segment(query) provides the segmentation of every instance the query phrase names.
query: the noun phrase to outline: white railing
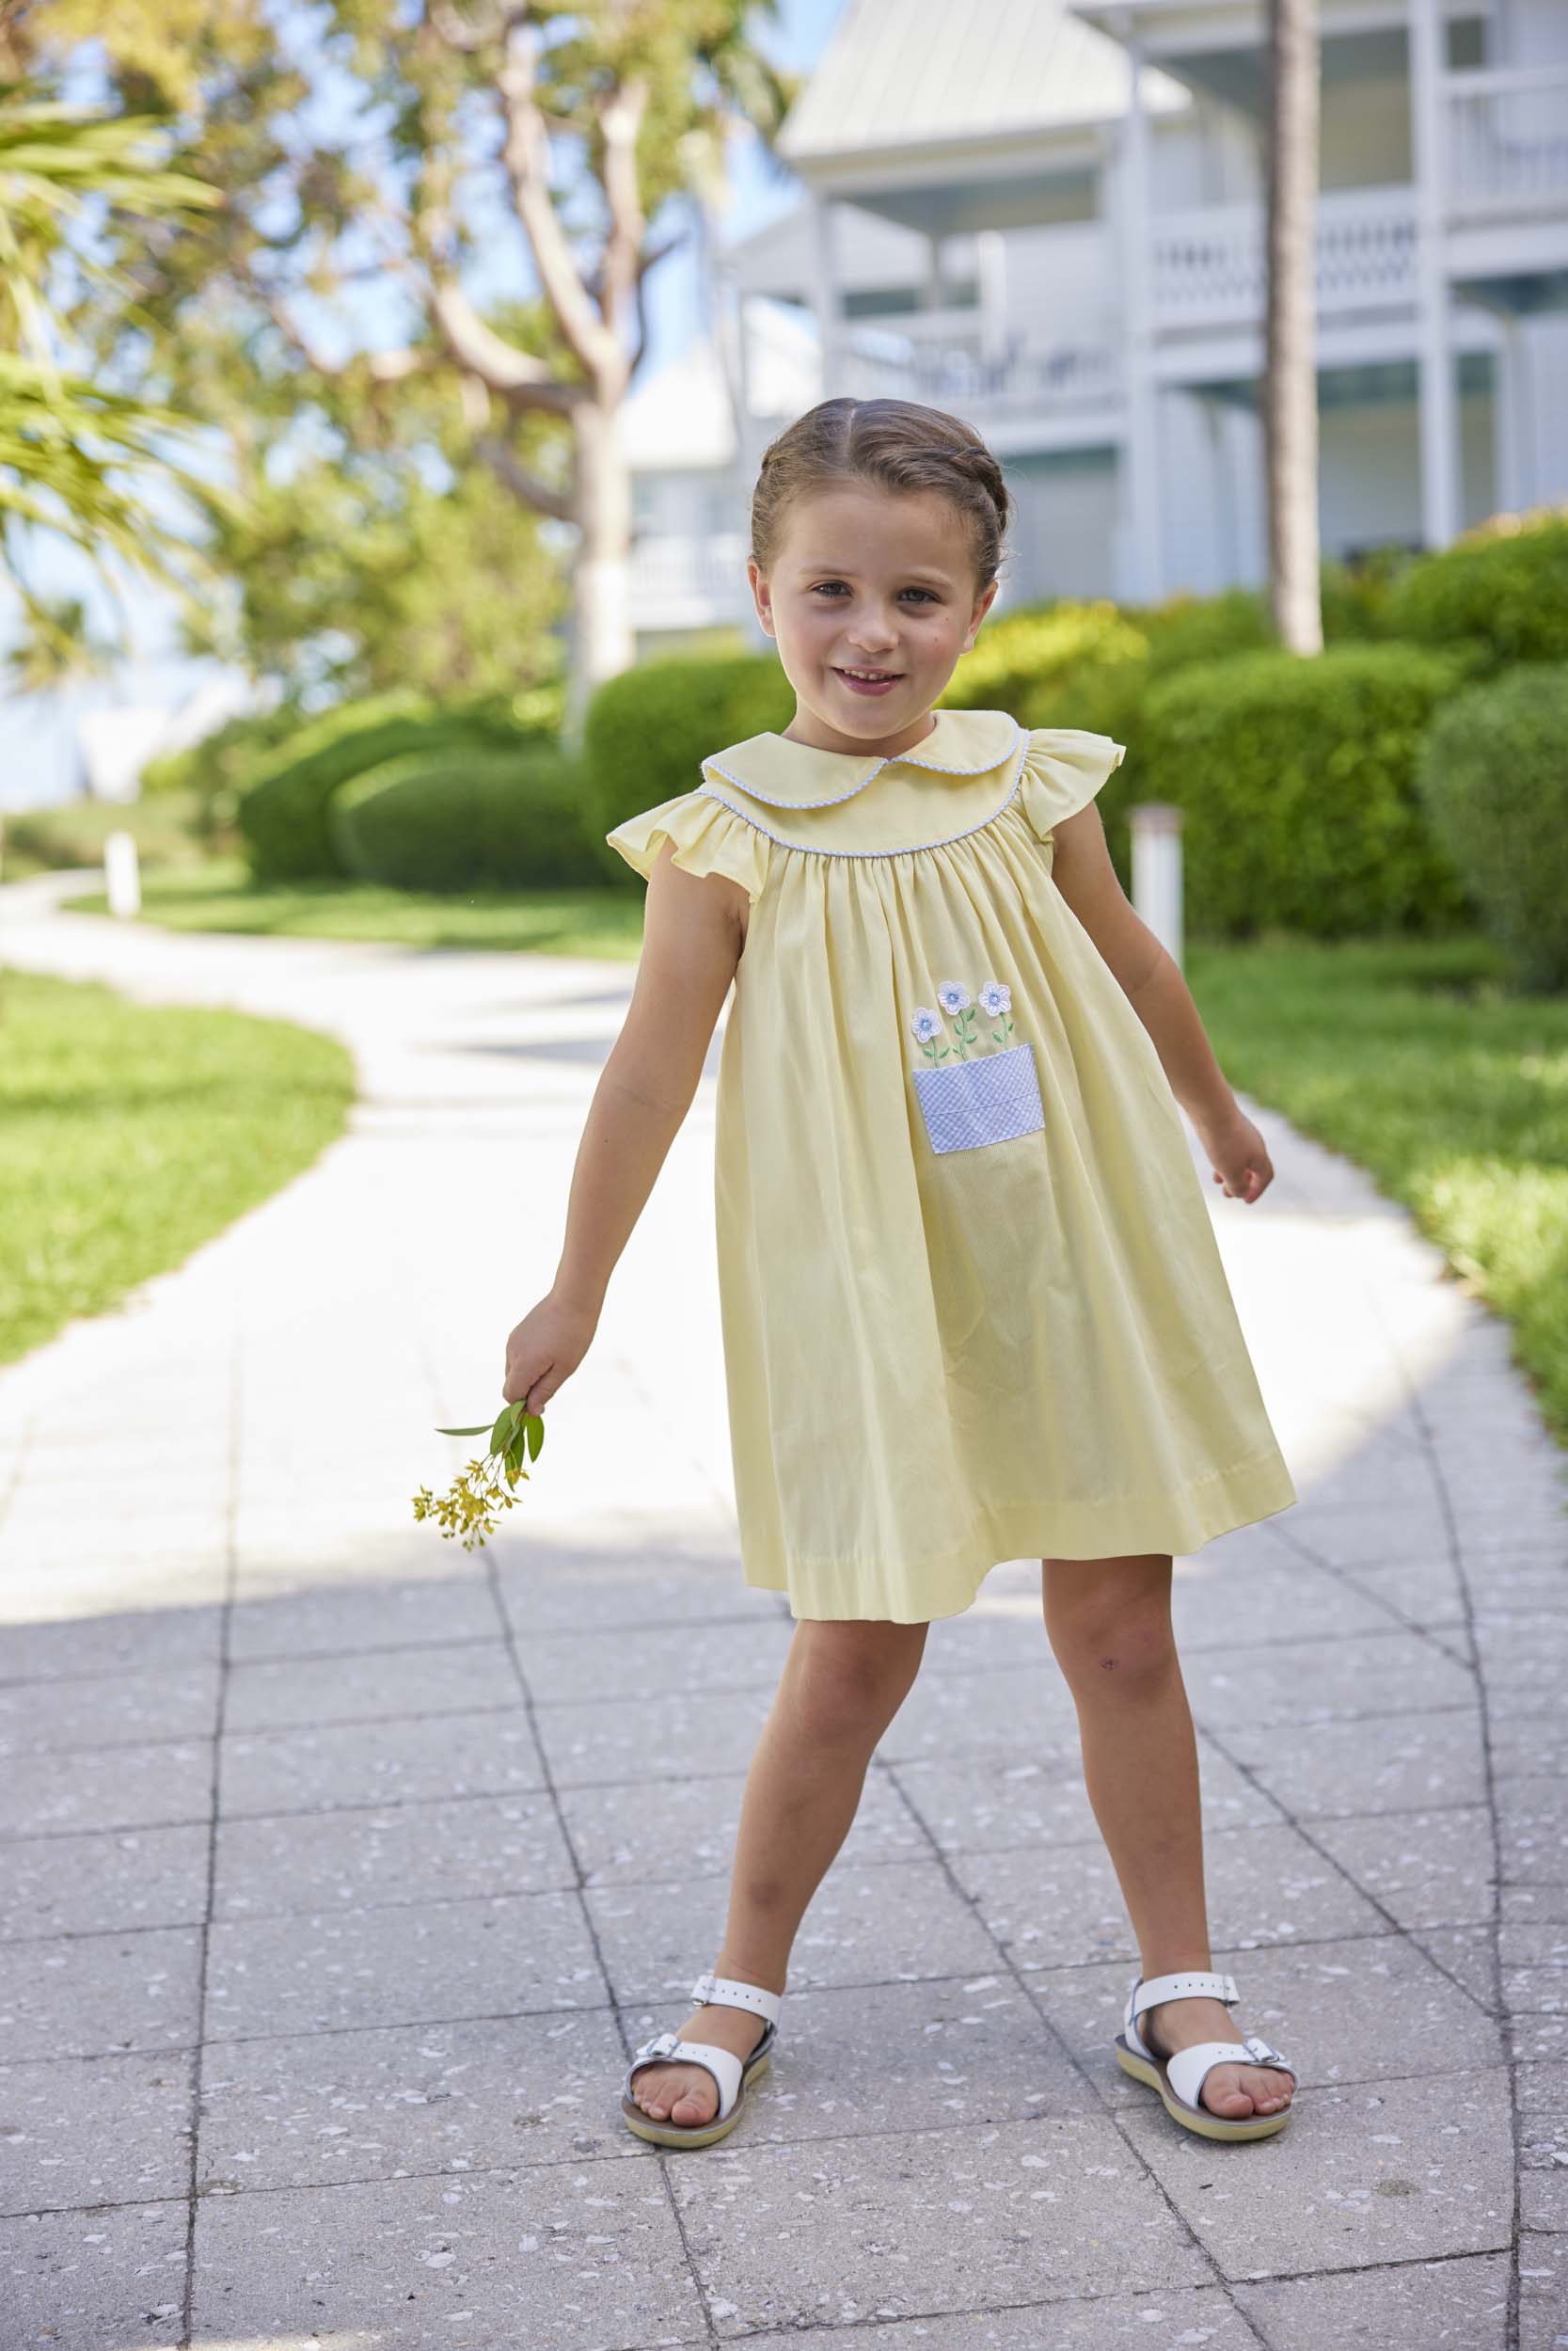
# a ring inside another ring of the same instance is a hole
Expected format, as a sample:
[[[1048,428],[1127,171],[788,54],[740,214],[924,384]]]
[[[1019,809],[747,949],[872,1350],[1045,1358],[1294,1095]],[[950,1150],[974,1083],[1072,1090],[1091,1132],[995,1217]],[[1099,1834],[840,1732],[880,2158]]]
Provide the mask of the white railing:
[[[1153,303],[1157,321],[1161,326],[1220,326],[1255,322],[1262,316],[1265,285],[1264,228],[1261,206],[1246,205],[1168,214],[1156,225],[1152,236]],[[1318,210],[1316,283],[1320,313],[1372,310],[1415,297],[1415,199],[1410,188],[1395,188],[1329,193],[1321,198]]]
[[[1031,342],[1021,328],[1009,329],[996,349],[979,328],[940,337],[895,333],[880,326],[872,330],[858,323],[845,330],[833,358],[832,391],[858,397],[898,397],[958,409],[974,417],[1022,409],[1038,414],[1091,407],[1120,392],[1120,357],[1110,343],[1043,345]]]
[[[742,534],[726,532],[710,535],[662,535],[635,539],[630,552],[628,592],[634,618],[639,627],[703,626],[715,617],[728,618],[742,606],[745,591],[745,565],[748,543]]]
[[[1492,69],[1453,72],[1445,78],[1449,211],[1456,215],[1568,210],[1568,64],[1528,68]]]

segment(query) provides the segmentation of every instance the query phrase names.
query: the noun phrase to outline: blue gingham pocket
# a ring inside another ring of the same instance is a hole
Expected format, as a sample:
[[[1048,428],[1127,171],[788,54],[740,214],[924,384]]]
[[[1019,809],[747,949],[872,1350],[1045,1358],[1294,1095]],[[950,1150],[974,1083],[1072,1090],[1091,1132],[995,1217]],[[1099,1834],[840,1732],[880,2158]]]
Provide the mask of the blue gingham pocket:
[[[1008,1140],[1044,1128],[1043,1108],[1032,1044],[1023,1041],[998,1053],[911,1072],[932,1148],[939,1154]]]

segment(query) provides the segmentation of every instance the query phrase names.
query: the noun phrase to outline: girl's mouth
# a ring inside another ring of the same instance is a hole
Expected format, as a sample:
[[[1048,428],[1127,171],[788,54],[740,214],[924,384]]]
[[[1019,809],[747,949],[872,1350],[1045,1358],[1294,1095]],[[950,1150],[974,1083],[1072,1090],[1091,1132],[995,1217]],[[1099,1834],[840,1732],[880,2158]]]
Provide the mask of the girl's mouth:
[[[848,669],[835,666],[834,674],[840,677],[849,690],[859,694],[875,696],[884,694],[894,683],[899,682],[902,674],[868,669]]]

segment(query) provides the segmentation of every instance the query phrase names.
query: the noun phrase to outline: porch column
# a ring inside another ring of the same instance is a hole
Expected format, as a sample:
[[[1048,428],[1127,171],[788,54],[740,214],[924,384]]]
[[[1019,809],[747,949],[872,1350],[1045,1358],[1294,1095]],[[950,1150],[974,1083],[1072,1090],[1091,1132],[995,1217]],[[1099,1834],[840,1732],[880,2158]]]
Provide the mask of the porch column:
[[[1449,289],[1445,258],[1444,24],[1437,0],[1409,0],[1410,103],[1416,214],[1422,542],[1429,548],[1443,548],[1458,535],[1461,515],[1455,362],[1450,345]]]
[[[1129,576],[1121,585],[1126,601],[1156,601],[1162,590],[1154,330],[1149,247],[1150,227],[1148,128],[1142,89],[1143,46],[1130,13],[1122,13],[1116,29],[1129,58],[1129,102],[1121,126],[1118,163],[1118,230],[1123,294],[1124,435],[1122,444],[1126,559]]]
[[[979,230],[974,239],[980,308],[981,355],[988,364],[998,364],[1006,353],[1007,334],[1007,305],[1005,237],[997,230]]]
[[[942,259],[943,238],[940,233],[928,232],[926,237],[927,252],[927,269],[922,293],[922,307],[927,310],[937,310],[942,307]]]
[[[1493,440],[1495,469],[1495,503],[1497,510],[1518,512],[1535,502],[1532,494],[1533,469],[1529,462],[1529,421],[1527,398],[1528,357],[1519,319],[1507,311],[1499,314],[1500,336],[1493,371]]]
[[[822,398],[837,396],[846,388],[839,379],[842,363],[842,312],[835,265],[835,246],[832,199],[815,187],[810,194],[815,270],[811,299],[818,329],[821,352]]]

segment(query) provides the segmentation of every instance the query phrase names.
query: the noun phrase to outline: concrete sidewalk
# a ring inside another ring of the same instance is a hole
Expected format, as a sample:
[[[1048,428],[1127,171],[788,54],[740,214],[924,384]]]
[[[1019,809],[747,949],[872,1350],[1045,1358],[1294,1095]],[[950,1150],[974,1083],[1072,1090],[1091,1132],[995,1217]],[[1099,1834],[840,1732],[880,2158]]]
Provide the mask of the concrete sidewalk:
[[[794,2351],[1544,2351],[1568,2343],[1568,1485],[1509,1352],[1508,1335],[1359,1173],[1252,1104],[1278,1174],[1259,1206],[1210,1202],[1238,1306],[1302,1504],[1177,1563],[1175,1610],[1202,1755],[1213,1960],[1240,1980],[1239,2028],[1268,2034],[1298,2065],[1297,2113],[1276,2139],[1217,2148],[1180,2131],[1110,2056],[1136,1952],[1080,1778],[1073,1709],[1040,1628],[1038,1562],[998,1565],[971,1612],[932,1627],[922,1677],[877,1753],[862,1810],[798,1940],[777,2058],[735,2134],[712,2151],[667,2156],[624,2131],[617,2092],[631,2046],[689,2012],[689,1983],[716,1956],[743,1775],[791,1634],[783,1598],[746,1591],[736,1555],[712,1241],[712,1069],[616,1273],[593,1353],[546,1410],[547,1441],[504,1539],[470,1556],[413,1522],[407,1498],[464,1456],[432,1424],[478,1419],[498,1402],[504,1334],[551,1279],[582,1115],[632,985],[626,965],[192,937],[53,913],[49,883],[0,891],[0,961],[166,1000],[231,1004],[327,1026],[355,1048],[365,1091],[347,1136],[305,1177],[131,1301],[0,1374],[0,2343],[5,2349],[627,2351],[746,2340]]]

